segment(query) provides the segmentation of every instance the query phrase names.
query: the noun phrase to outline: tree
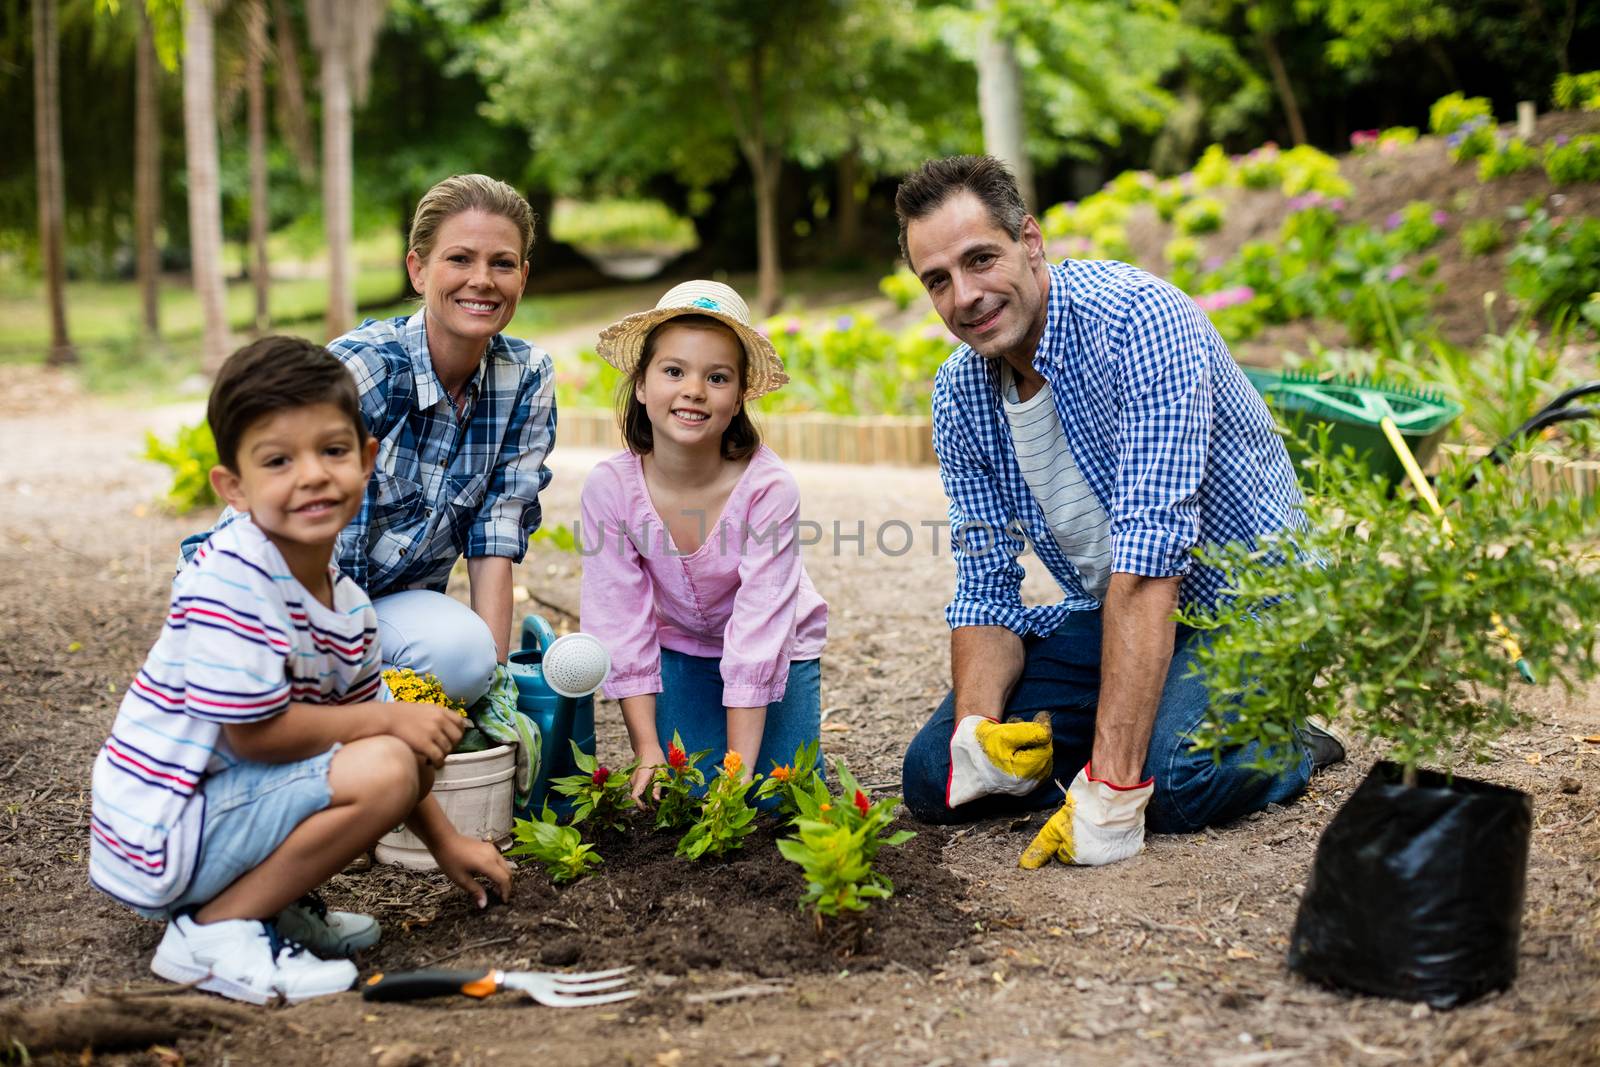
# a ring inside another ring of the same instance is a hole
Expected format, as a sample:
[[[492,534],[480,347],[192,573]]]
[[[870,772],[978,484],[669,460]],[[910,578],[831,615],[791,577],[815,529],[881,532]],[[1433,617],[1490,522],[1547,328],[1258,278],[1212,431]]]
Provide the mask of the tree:
[[[222,237],[215,73],[215,34],[213,0],[184,0],[183,96],[192,276],[202,311],[202,365],[210,371],[218,367],[230,349],[222,259]]]
[[[267,241],[270,222],[270,205],[268,199],[267,131],[265,65],[269,48],[265,0],[246,0],[244,15],[246,38],[245,45],[248,122],[248,148],[250,179],[250,222],[251,270],[254,292],[254,327],[258,336],[270,330],[270,276]]]
[[[982,19],[975,60],[978,73],[978,99],[984,134],[985,151],[1010,165],[1025,203],[1032,210],[1036,208],[1031,165],[1025,146],[1026,125],[1021,86],[1021,75],[1012,42],[1000,31],[994,16],[996,0],[977,0],[977,7]]]
[[[33,23],[34,40],[35,132],[39,242],[51,322],[51,343],[46,363],[57,366],[78,361],[68,337],[66,312],[65,225],[65,201],[61,138],[59,61],[59,36],[56,0],[36,0]]]
[[[387,6],[386,0],[310,0],[308,8],[313,43],[318,51],[322,99],[323,207],[329,269],[325,330],[330,338],[347,331],[354,322],[356,304],[353,272],[353,102],[364,98],[371,57]]]
[[[135,82],[135,198],[134,215],[136,276],[141,297],[141,326],[148,339],[158,339],[160,332],[159,282],[160,272],[160,254],[157,235],[160,222],[160,137],[159,64],[150,12],[139,3]]]
[[[704,189],[726,178],[742,163],[753,193],[758,269],[757,309],[770,313],[781,298],[779,194],[784,162],[815,152],[809,133],[850,107],[865,108],[898,95],[874,83],[871,50],[899,48],[890,31],[914,12],[912,0],[801,0],[770,5],[724,0],[671,3],[660,0],[617,0],[603,5],[567,0],[517,6],[485,24],[477,0],[433,0],[433,7],[463,28],[467,48],[490,95],[490,116],[529,130],[534,176],[565,192],[594,187],[631,191],[662,174],[690,188]],[[827,159],[840,158],[848,145],[829,146]]]

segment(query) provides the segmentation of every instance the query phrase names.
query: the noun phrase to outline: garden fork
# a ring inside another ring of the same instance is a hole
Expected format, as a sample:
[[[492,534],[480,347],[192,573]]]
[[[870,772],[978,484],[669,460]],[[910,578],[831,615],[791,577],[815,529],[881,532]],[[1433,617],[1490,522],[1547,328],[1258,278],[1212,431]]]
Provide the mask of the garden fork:
[[[506,989],[524,992],[538,1003],[559,1008],[601,1005],[630,999],[638,995],[638,989],[618,989],[629,982],[625,976],[633,967],[620,967],[607,970],[582,973],[532,972],[434,969],[375,975],[368,980],[363,990],[363,999],[375,1001],[403,1001],[458,993],[480,999]]]

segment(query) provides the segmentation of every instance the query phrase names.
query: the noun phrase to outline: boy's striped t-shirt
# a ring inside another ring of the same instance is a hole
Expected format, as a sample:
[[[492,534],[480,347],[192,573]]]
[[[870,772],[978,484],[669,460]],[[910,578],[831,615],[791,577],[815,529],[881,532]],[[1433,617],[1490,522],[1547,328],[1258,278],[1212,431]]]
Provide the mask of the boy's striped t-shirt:
[[[283,712],[291,702],[335,704],[375,699],[382,685],[375,611],[359,585],[333,570],[333,608],[322,605],[294,578],[279,551],[246,515],[216,533],[174,580],[168,616],[158,640],[124,696],[110,736],[94,762],[89,874],[94,885],[113,897],[138,907],[159,908],[179,897],[193,880],[205,820],[203,778],[238,762],[222,733],[222,724],[258,721]]]

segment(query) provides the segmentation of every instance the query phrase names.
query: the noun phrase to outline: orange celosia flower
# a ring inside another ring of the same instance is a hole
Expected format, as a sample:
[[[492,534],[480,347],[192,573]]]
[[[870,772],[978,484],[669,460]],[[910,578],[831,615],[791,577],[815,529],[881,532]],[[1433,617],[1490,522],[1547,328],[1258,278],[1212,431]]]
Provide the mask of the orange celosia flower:
[[[768,777],[773,780],[781,782],[786,782],[790,780],[792,775],[791,769],[786,766],[775,766]]]
[[[736,777],[742,772],[742,760],[739,754],[735,751],[729,750],[726,755],[723,766],[725,774],[729,777]]]
[[[819,811],[824,812],[830,811],[832,807],[831,803],[824,802],[819,806]]]

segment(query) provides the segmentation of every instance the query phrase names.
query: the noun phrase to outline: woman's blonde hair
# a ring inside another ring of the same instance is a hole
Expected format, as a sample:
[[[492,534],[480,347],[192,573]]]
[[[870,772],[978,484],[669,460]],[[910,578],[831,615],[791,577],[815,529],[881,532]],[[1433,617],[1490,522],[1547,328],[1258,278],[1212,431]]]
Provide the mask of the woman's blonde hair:
[[[534,243],[534,215],[527,201],[510,185],[482,174],[464,174],[450,177],[434,185],[419,201],[409,230],[409,249],[425,262],[432,252],[440,226],[449,218],[462,212],[474,210],[506,218],[516,225],[522,238],[522,260],[527,260]]]

